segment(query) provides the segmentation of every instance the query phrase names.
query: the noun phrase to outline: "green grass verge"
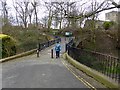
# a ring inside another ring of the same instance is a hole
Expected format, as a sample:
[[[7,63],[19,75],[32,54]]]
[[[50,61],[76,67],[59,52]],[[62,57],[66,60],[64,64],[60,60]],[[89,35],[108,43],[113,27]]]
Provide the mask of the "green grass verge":
[[[35,53],[37,49],[33,49],[33,50],[26,52],[16,55],[2,59],[0,59],[0,63],[6,62],[12,60],[16,59],[17,58],[18,58],[29,55]]]

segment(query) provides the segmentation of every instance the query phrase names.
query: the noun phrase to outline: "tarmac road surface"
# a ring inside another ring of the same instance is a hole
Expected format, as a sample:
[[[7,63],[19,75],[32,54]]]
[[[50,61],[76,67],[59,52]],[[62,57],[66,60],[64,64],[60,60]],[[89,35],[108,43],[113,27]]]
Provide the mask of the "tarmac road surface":
[[[63,64],[61,60],[63,58],[57,58],[59,59],[53,58],[53,60],[50,56],[51,48],[54,48],[52,47],[46,49],[45,50],[40,52],[40,57],[38,58],[37,59],[36,54],[30,55],[25,57],[14,59],[16,60],[9,61],[2,64],[2,88],[89,88],[81,82],[69,71],[68,70]],[[62,45],[62,54],[64,51],[64,45],[66,44],[61,43]]]

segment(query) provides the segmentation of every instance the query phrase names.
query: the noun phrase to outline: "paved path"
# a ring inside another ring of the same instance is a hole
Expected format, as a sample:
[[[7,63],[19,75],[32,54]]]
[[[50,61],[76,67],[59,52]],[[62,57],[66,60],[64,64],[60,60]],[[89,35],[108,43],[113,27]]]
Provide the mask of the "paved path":
[[[52,47],[46,49],[45,50],[40,52],[40,57],[38,58],[37,59],[36,54],[30,55],[25,57],[19,58],[15,60],[9,61],[2,64],[2,87],[5,88],[87,88],[89,87],[75,77],[65,66],[62,62],[62,58],[56,59],[51,59],[50,55],[51,49]],[[62,42],[62,54],[64,51],[64,45]]]

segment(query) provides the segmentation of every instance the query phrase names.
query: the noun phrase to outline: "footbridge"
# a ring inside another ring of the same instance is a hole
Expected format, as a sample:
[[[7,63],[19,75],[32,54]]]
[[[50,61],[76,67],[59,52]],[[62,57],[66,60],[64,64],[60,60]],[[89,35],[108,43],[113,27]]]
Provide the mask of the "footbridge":
[[[13,88],[12,90],[15,88],[60,88],[69,88],[73,89],[82,88],[90,90],[95,90],[103,88],[107,89],[109,88],[116,89],[120,89],[119,86],[119,78],[117,80],[117,81],[100,72],[97,70],[93,69],[90,67],[81,63],[77,60],[76,61],[76,57],[79,57],[84,53],[80,54],[76,54],[77,49],[70,48],[70,42],[68,45],[68,41],[63,38],[54,40],[44,43],[38,45],[38,49],[36,49],[17,55],[3,59],[0,60],[1,64],[0,62],[1,68],[0,67],[1,74],[1,78],[0,78],[2,82],[1,84],[1,88],[4,90],[7,88]],[[54,44],[55,44],[57,40],[61,41],[62,50],[61,53],[60,58],[55,58]],[[113,74],[114,77],[119,77],[119,75],[117,72],[114,76]],[[110,62],[111,64],[114,62]]]

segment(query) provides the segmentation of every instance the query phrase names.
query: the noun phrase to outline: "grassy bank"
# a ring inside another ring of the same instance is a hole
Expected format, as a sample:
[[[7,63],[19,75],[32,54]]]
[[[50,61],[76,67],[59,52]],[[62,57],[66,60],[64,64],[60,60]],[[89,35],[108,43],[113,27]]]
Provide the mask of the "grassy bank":
[[[45,35],[43,35],[42,30],[37,30],[36,28],[32,28],[24,29],[22,27],[14,26],[6,26],[8,27],[3,27],[2,29],[2,33],[3,33],[12,37],[16,40],[17,55],[19,53],[20,53],[31,50],[32,49],[38,48],[37,47],[37,45],[38,43],[42,43],[47,41],[51,38],[49,36]]]
[[[86,40],[82,43],[84,48],[85,49],[93,51],[100,52],[104,54],[108,54],[114,56],[118,56],[118,52],[119,50],[117,48],[117,31],[111,31],[99,30],[95,30],[94,32],[89,30],[88,32],[87,30],[82,32],[81,31],[79,32],[78,39],[88,37],[87,40]],[[80,49],[80,44],[79,47]]]

